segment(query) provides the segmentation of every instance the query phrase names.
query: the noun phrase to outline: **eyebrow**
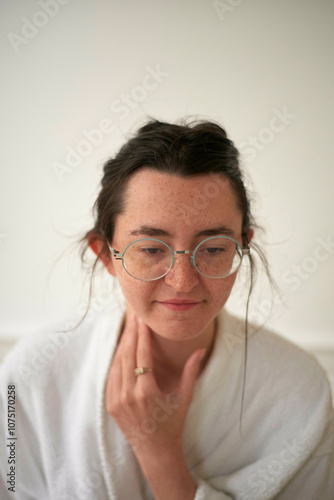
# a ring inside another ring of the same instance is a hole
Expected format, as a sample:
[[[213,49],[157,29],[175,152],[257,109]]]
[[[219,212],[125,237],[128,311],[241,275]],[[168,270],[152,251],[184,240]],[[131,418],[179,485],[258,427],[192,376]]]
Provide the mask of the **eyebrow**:
[[[146,225],[142,225],[137,229],[132,230],[127,234],[136,236],[141,235],[152,237],[160,236],[167,237],[172,237],[172,234],[162,229]],[[235,233],[230,227],[223,225],[211,228],[205,229],[196,233],[194,237],[206,236],[227,235],[225,236],[235,237]]]

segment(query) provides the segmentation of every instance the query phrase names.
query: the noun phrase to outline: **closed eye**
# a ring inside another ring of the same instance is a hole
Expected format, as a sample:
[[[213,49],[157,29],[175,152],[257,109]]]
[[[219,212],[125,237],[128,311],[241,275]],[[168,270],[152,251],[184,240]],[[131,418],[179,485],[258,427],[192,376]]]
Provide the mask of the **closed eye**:
[[[213,247],[209,247],[202,250],[210,255],[216,255],[225,252],[225,249],[223,248]]]
[[[151,255],[155,255],[159,253],[167,251],[165,249],[159,248],[149,247],[151,248],[141,248],[140,251],[145,254]]]

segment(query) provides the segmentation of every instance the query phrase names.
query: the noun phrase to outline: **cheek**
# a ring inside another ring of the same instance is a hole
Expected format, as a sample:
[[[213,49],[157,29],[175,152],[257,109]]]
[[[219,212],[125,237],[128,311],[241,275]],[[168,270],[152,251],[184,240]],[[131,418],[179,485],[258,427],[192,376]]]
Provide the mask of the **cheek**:
[[[235,274],[221,280],[218,280],[209,287],[212,301],[217,306],[221,308],[224,306],[231,292],[236,278],[236,274]]]
[[[125,272],[119,275],[118,273],[117,277],[124,296],[127,302],[132,308],[135,312],[139,312],[139,309],[142,309],[149,304],[149,299],[153,292],[156,285],[152,284],[152,282],[146,282],[138,280],[130,276]]]

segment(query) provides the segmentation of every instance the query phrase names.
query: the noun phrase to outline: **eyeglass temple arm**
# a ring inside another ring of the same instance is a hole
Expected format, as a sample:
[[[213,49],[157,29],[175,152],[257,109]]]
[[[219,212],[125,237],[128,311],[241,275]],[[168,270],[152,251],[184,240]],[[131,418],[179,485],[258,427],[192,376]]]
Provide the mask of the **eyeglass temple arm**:
[[[110,246],[108,242],[107,241],[107,245],[109,249],[112,253],[116,260],[122,260],[123,258],[122,254],[112,247]]]

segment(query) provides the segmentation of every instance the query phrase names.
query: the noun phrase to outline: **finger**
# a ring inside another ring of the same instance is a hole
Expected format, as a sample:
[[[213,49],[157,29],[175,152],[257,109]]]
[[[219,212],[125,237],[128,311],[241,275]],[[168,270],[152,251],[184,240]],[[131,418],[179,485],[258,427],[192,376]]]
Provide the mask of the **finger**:
[[[107,382],[106,387],[106,397],[109,398],[113,394],[115,394],[115,386],[119,391],[122,386],[122,364],[121,360],[122,356],[122,351],[124,343],[125,336],[125,332],[126,326],[119,336],[117,345],[114,353],[111,359],[111,363],[110,363]]]
[[[201,361],[205,355],[206,349],[201,349],[194,352],[188,359],[184,367],[180,381],[177,390],[180,399],[190,404],[192,397],[195,384],[198,374],[200,366]]]
[[[137,331],[138,327],[136,317],[133,315],[127,324],[123,334],[124,335],[120,359],[121,357],[122,373],[122,391],[130,389],[134,387],[135,381],[135,377],[134,370],[136,366],[137,335]]]
[[[117,393],[114,388],[120,389],[122,386],[122,367],[120,358],[115,358],[110,366],[107,381],[105,392],[106,406],[108,413],[112,414],[113,403],[117,398]]]
[[[137,354],[137,366],[140,367],[153,368],[153,359],[151,347],[151,343],[150,330],[148,326],[139,318],[138,327]],[[153,371],[144,374],[137,377],[140,382],[151,380],[154,380],[154,376]]]
[[[127,329],[128,322],[124,322],[126,323],[122,325],[122,330],[119,335],[117,342],[117,343],[113,358],[114,357],[115,359],[116,357],[121,355],[122,348],[124,343],[125,333],[126,327]]]

